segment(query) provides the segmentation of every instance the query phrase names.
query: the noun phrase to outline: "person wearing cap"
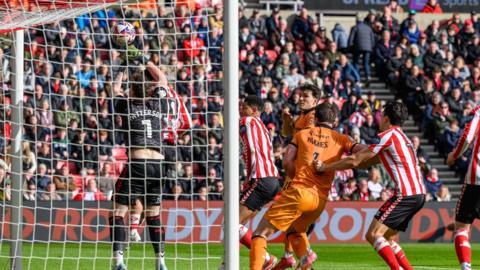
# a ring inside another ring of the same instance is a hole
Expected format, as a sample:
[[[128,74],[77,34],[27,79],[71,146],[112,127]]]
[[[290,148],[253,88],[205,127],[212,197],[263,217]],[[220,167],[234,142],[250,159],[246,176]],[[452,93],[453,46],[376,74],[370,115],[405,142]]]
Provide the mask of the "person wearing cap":
[[[357,18],[357,23],[352,29],[349,38],[349,45],[353,50],[353,65],[358,74],[359,68],[359,61],[361,56],[363,59],[363,65],[366,76],[365,81],[367,86],[371,78],[370,65],[370,56],[373,50],[375,43],[375,36],[371,27],[364,23],[358,15]],[[360,81],[356,78],[353,79],[357,82]]]
[[[377,13],[375,9],[370,9],[367,15],[364,20],[364,23],[373,28],[376,21],[376,13]]]
[[[326,51],[328,48],[328,44],[331,43],[330,39],[327,38],[326,33],[326,28],[323,26],[319,26],[318,31],[316,31],[313,42],[314,41],[316,43],[320,51]]]
[[[406,29],[402,32],[402,36],[405,36],[408,40],[410,44],[417,44],[420,37],[420,31],[418,26],[416,22],[412,20],[412,21],[409,22],[409,25],[407,29]]]
[[[437,0],[429,0],[425,5],[422,10],[422,13],[427,13],[442,14],[443,12],[442,8],[441,7]]]
[[[475,29],[474,26],[473,21],[469,18],[470,19],[466,19],[465,22],[464,27],[462,28],[457,36],[457,37],[460,42],[460,46],[465,49],[470,42],[473,41],[474,36],[477,34]]]
[[[416,10],[409,10],[407,18],[403,20],[400,26],[400,33],[403,33],[409,26],[411,21],[415,21],[416,13],[417,13]]]

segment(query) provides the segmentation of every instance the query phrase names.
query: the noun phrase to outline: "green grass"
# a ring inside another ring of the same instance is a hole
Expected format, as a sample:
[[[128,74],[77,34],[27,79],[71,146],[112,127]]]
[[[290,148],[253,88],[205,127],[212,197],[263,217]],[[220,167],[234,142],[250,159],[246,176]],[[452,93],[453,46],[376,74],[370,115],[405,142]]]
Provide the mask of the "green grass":
[[[23,261],[23,270],[53,270],[60,269],[71,270],[75,269],[80,270],[110,269],[110,246],[106,244],[80,244],[68,243],[66,244],[24,244],[23,253],[26,258]],[[365,244],[354,245],[348,244],[335,245],[327,244],[313,246],[319,257],[314,269],[363,269],[367,270],[388,269],[371,247]],[[223,251],[223,246],[218,244],[197,244],[193,245],[169,244],[167,248],[167,263],[170,270],[216,270],[220,262]],[[453,244],[404,244],[402,245],[415,269],[458,269],[458,266]],[[130,270],[141,269],[154,269],[154,261],[152,257],[152,250],[150,245],[136,244],[130,247],[126,253],[127,263]],[[0,270],[9,269],[8,245],[0,245]],[[248,270],[248,250],[241,248],[241,270]],[[269,245],[269,251],[278,256],[282,255],[282,244]],[[480,252],[480,244],[472,245],[473,258],[479,258]],[[474,265],[474,269],[478,268],[480,260],[477,260]]]

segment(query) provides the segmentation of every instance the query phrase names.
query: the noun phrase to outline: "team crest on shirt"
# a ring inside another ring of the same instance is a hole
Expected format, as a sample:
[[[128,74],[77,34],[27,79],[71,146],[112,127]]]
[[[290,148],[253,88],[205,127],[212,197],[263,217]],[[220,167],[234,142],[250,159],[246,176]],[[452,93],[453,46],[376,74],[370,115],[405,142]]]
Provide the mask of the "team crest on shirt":
[[[160,88],[158,94],[160,98],[163,98],[167,96],[167,92],[166,89],[162,88]]]

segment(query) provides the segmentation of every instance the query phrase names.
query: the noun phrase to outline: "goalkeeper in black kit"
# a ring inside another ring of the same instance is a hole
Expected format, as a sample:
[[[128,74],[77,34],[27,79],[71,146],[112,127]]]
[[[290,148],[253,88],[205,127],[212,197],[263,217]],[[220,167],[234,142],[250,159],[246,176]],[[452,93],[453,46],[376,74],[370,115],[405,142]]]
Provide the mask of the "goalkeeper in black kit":
[[[190,128],[191,123],[189,115],[179,97],[169,86],[165,74],[134,47],[132,44],[127,47],[126,59],[129,64],[128,91],[123,92],[118,84],[113,85],[114,107],[114,114],[122,118],[122,126],[114,128],[124,131],[128,142],[128,164],[121,174],[116,184],[114,199],[114,209],[110,221],[110,232],[113,243],[114,270],[122,270],[127,269],[123,258],[123,254],[127,237],[125,220],[125,216],[132,207],[140,203],[145,210],[146,224],[156,257],[156,270],[167,270],[164,256],[165,252],[165,232],[162,226],[160,209],[162,188],[162,179],[166,178],[165,165],[165,150],[173,145],[175,140],[178,129],[185,130]],[[124,74],[120,73],[116,81],[121,83]]]

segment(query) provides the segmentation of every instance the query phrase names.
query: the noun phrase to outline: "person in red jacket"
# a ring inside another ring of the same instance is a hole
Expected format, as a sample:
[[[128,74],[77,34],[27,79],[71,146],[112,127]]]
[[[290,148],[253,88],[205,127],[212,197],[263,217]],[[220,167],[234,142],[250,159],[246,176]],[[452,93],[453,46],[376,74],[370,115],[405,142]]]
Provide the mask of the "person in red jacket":
[[[185,49],[185,53],[188,58],[186,58],[192,62],[194,61],[192,60],[200,54],[200,49],[205,45],[203,40],[198,37],[198,33],[196,32],[192,32],[191,37],[192,38],[186,38],[183,42],[183,46]]]
[[[97,184],[95,180],[96,179],[89,179],[87,183],[87,187],[85,189],[80,191],[76,196],[74,196],[73,200],[80,201],[93,201],[106,200],[106,196],[97,188]]]
[[[432,13],[439,14],[443,13],[443,11],[440,5],[437,1],[438,0],[429,0],[425,5],[422,10],[422,13]]]

